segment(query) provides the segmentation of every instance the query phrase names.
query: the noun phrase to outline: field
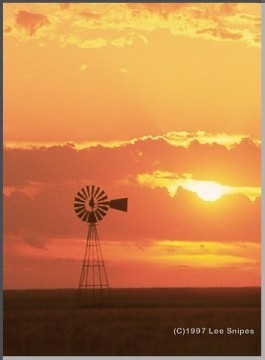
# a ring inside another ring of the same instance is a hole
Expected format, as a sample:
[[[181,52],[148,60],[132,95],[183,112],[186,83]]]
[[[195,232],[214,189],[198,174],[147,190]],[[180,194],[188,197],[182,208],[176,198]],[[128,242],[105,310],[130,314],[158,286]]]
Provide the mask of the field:
[[[111,290],[112,302],[104,306],[96,306],[84,308],[75,307],[76,290],[4,290],[4,355],[35,355],[39,356],[66,355],[240,355],[258,356],[261,352],[261,288],[230,288],[194,289],[190,288],[164,289],[115,289]],[[227,334],[227,328],[238,330],[253,330],[254,334]],[[185,335],[174,335],[174,328],[185,330]],[[215,329],[223,329],[224,334],[211,334]],[[200,334],[189,334],[186,332],[194,332],[190,329],[195,327]]]

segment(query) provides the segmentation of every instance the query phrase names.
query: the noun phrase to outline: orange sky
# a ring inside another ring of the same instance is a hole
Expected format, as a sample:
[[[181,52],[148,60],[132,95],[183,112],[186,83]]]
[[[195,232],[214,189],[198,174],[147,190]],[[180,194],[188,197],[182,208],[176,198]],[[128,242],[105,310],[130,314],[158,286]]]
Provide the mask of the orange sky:
[[[110,211],[98,227],[111,286],[260,286],[260,151],[261,103],[260,4],[90,4],[4,4],[4,287],[12,288],[76,287],[79,279],[87,229],[73,212],[73,200],[76,192],[85,185],[94,183],[104,189],[110,198],[129,197],[129,213]]]

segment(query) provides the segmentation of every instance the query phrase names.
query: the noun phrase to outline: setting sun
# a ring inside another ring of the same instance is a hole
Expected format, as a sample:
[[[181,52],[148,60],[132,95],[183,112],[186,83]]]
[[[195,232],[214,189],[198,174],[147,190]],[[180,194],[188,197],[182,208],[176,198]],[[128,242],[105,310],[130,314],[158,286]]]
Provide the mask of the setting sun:
[[[218,200],[221,196],[225,194],[226,190],[225,187],[214,182],[206,181],[192,181],[190,185],[186,185],[186,188],[197,193],[197,194],[202,200],[207,201],[213,201]]]

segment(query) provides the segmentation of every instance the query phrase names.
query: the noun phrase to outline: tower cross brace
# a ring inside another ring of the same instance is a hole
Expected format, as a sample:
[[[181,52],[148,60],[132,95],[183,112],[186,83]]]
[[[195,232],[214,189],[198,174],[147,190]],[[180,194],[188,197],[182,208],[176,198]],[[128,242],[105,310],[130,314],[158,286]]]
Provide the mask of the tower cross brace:
[[[109,294],[109,284],[105,265],[104,261],[100,242],[97,230],[96,223],[90,223],[88,226],[88,231],[85,252],[79,283],[78,292],[79,298],[86,298],[86,301],[92,304],[97,303],[104,302]]]

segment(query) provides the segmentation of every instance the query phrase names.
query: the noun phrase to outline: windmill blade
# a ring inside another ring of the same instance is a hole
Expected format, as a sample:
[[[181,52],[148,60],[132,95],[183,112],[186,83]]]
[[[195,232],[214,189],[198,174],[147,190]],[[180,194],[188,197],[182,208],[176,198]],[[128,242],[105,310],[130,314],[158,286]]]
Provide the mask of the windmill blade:
[[[89,186],[86,186],[87,191],[88,195],[89,198],[90,196],[90,191]]]
[[[78,198],[81,198],[85,201],[87,197],[79,192],[76,194],[80,197]]]
[[[122,211],[127,212],[128,206],[128,198],[122,198],[118,199],[110,200],[109,204],[110,208]]]
[[[83,204],[74,204],[75,211],[78,212],[82,210],[86,209],[85,205]]]
[[[107,206],[98,205],[98,208],[106,212],[108,212],[106,211],[110,208]]]
[[[75,201],[83,204],[86,202],[82,199],[77,197],[75,197]]]
[[[89,214],[90,214],[87,210],[87,213],[83,216],[82,220],[86,222],[88,222]]]
[[[98,201],[104,194],[105,196],[105,193],[103,189],[98,195],[97,199],[98,197]]]
[[[88,195],[83,187],[81,190],[83,193],[85,197],[85,201],[87,199]]]
[[[82,202],[75,202],[74,205],[75,209],[77,207],[82,207],[80,206],[85,207],[85,202],[81,203]]]
[[[103,218],[106,214],[106,211],[103,210],[99,208],[97,208],[96,212],[102,215]]]
[[[94,195],[94,196],[97,200],[98,191],[99,193],[100,189],[98,186]]]
[[[98,203],[101,207],[101,205],[108,206],[109,206],[109,201],[98,201]]]
[[[99,196],[97,200],[99,201],[97,202],[101,202],[104,201],[108,198],[106,194],[105,193],[103,197],[102,195],[99,199]]]
[[[97,219],[97,221],[103,220],[101,219],[105,216],[103,215],[101,215],[98,209],[95,211],[95,215]]]
[[[83,210],[81,213],[77,214],[78,217],[82,219],[82,218],[87,212],[87,210]]]

